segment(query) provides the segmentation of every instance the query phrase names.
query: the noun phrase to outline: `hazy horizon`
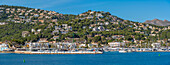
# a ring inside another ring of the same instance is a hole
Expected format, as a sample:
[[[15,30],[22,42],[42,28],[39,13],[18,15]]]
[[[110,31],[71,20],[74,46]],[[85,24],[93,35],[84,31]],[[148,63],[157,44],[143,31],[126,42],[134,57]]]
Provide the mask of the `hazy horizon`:
[[[33,8],[37,8],[39,9],[55,11],[64,14],[76,14],[74,15],[80,14],[89,10],[96,11],[101,11],[110,12],[111,14],[119,17],[126,20],[129,20],[137,22],[143,22],[147,20],[151,20],[156,18],[162,20],[170,20],[170,4],[170,0],[80,0],[82,1],[76,0],[35,0],[37,1],[31,0],[24,0],[24,3],[23,0],[5,0],[0,0],[0,5],[6,5],[21,6]]]

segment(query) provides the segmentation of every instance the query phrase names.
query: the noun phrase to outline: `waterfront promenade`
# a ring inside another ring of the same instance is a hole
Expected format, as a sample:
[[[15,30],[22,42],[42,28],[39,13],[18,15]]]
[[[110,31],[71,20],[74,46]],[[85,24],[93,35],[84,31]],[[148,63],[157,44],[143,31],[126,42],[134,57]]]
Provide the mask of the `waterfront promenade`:
[[[103,52],[115,51],[126,50],[128,52],[170,52],[170,49],[164,49],[150,48],[134,48],[136,49],[132,48],[109,48],[105,49],[107,48],[101,48],[104,49],[100,51],[98,50],[88,50],[84,51],[80,50],[74,51],[69,50],[71,51],[67,50],[69,51],[65,51],[51,50],[53,51],[48,50],[40,51],[41,50],[35,51],[22,51],[18,50],[10,51],[0,51],[0,53],[11,53],[26,54],[103,54]]]

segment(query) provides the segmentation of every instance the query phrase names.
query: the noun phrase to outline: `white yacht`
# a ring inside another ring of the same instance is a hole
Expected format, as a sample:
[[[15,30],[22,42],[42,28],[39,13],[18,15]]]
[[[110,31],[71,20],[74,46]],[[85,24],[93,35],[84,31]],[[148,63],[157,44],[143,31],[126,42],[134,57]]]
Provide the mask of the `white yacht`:
[[[120,52],[118,53],[127,53],[128,52],[127,49],[123,49],[118,51]]]

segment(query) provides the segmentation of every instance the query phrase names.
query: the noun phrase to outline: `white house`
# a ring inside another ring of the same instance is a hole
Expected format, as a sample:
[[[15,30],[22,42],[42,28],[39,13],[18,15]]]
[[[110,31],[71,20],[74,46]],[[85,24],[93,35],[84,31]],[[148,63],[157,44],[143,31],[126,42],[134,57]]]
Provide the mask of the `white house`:
[[[79,48],[84,47],[86,47],[86,44],[81,44],[80,43]]]
[[[125,46],[125,43],[123,42],[110,42],[108,43],[110,47],[114,47]]]
[[[104,31],[106,29],[102,26],[100,26],[97,28],[101,31]]]
[[[40,43],[48,42],[47,39],[48,38],[41,38],[37,41]]]
[[[7,23],[3,22],[0,22],[0,25],[5,25]]]
[[[99,30],[96,26],[95,28],[94,26],[93,31],[99,31]]]
[[[59,38],[59,36],[53,36],[54,41],[55,40]]]
[[[105,25],[109,25],[109,22],[105,22]]]
[[[31,29],[31,32],[35,32],[35,29]]]
[[[41,29],[38,29],[37,32],[41,32]]]
[[[162,47],[161,46],[161,44],[159,43],[153,43],[150,45],[154,48]]]
[[[8,50],[8,48],[9,50],[8,45],[3,43],[3,44],[0,45],[0,51]]]

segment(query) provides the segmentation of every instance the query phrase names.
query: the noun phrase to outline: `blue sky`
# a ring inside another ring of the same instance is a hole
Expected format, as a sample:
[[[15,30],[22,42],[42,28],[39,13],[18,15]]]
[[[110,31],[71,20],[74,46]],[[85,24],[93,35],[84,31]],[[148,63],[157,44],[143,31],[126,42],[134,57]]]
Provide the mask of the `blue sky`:
[[[162,20],[167,19],[165,20],[170,20],[170,0],[0,0],[0,5],[7,5],[22,6],[34,8],[36,8],[48,10],[54,11],[65,14],[79,14],[84,12],[88,10],[98,11],[102,11],[109,12],[113,15],[117,16],[126,20],[130,20],[140,22],[144,22],[145,20],[149,20],[157,18]]]

